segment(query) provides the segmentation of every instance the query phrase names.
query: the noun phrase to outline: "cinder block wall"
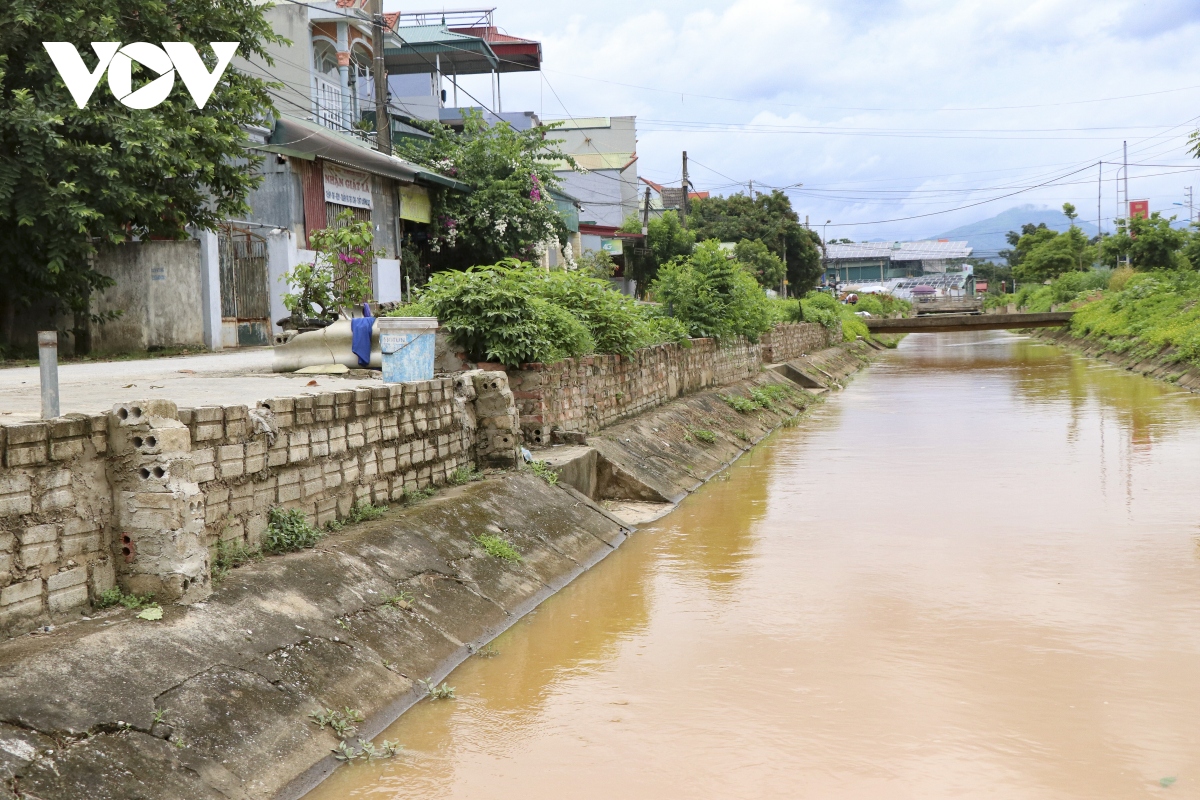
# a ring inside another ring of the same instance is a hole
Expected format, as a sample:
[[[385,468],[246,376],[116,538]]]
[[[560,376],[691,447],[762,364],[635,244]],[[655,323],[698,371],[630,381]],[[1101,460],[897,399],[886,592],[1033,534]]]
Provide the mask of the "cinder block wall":
[[[516,410],[503,373],[492,376],[478,393],[473,381],[449,379],[265,400],[256,407],[222,406],[177,409],[169,400],[119,404],[110,414],[70,417],[0,427],[0,635],[15,635],[76,613],[114,584],[139,593],[153,591],[160,600],[196,601],[210,592],[211,558],[219,541],[260,546],[271,507],[299,508],[318,526],[346,516],[356,502],[383,504],[401,499],[403,493],[443,483],[461,466],[474,467],[477,453],[489,463],[511,465],[518,441]],[[487,442],[478,447],[476,403],[486,405]],[[505,426],[513,432],[505,443],[496,436]]]
[[[739,381],[758,373],[764,363],[775,363],[826,348],[829,343],[825,327],[809,323],[782,324],[766,334],[758,345],[741,338],[722,345],[710,339],[693,339],[690,347],[670,344],[641,349],[629,357],[610,355],[569,359],[552,364],[529,364],[508,372],[526,441],[535,444],[549,443],[553,429],[589,435],[623,418],[632,416],[686,394]]]

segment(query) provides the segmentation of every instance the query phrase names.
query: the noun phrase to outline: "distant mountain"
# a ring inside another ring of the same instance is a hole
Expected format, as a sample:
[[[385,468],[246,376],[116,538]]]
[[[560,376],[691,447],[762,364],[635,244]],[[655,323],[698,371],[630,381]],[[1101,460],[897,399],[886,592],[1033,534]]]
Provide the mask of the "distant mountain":
[[[956,228],[932,238],[942,238],[958,241],[965,240],[973,247],[975,257],[997,259],[998,250],[1010,248],[1005,238],[1007,231],[1020,231],[1022,225],[1029,223],[1035,224],[1044,223],[1053,230],[1064,231],[1069,228],[1070,222],[1061,210],[1029,204],[1008,209],[990,218]],[[1097,225],[1081,220],[1076,220],[1079,226],[1089,238],[1097,234]]]

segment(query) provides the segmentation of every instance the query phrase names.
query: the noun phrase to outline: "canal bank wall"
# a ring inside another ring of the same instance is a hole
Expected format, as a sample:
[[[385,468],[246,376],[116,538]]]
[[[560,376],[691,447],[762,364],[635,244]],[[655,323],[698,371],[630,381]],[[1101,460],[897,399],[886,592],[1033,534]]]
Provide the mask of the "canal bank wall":
[[[376,735],[474,651],[621,544],[634,529],[595,498],[522,469],[502,471],[391,510],[384,518],[346,528],[309,550],[254,562],[230,572],[202,602],[164,606],[162,620],[147,620],[118,607],[0,645],[0,797],[75,798],[298,798],[334,768],[339,737],[309,716],[330,709],[362,715],[348,746]],[[782,374],[764,369],[745,381],[688,395],[606,429],[587,441],[601,453],[618,490],[636,488],[672,502],[697,487],[815,399]],[[809,355],[806,364],[842,382],[878,351],[861,341]],[[519,560],[490,555],[483,536],[498,537],[516,549]],[[736,411],[734,397],[769,399],[751,410]],[[788,387],[786,391],[762,392],[769,385]]]
[[[818,324],[781,324],[754,344],[742,338],[722,345],[708,339],[642,349],[629,356],[597,356],[506,371],[470,370],[430,381],[265,399],[252,408],[244,405],[181,408],[165,398],[120,403],[109,412],[0,426],[0,636],[11,636],[78,617],[113,588],[163,601],[199,602],[211,591],[212,562],[219,544],[256,550],[262,543],[271,508],[298,509],[318,527],[345,519],[357,504],[383,505],[449,482],[457,470],[515,465],[520,447],[550,444],[555,437],[579,437],[687,394],[745,379],[761,371],[765,356],[784,360],[826,348],[831,332]]]
[[[1068,329],[1043,329],[1034,333],[1037,337],[1072,349],[1094,358],[1102,359],[1123,369],[1168,382],[1194,392],[1200,393],[1200,368],[1172,360],[1170,350],[1151,357],[1138,356],[1127,352],[1115,352],[1109,348],[1110,342],[1074,336]]]

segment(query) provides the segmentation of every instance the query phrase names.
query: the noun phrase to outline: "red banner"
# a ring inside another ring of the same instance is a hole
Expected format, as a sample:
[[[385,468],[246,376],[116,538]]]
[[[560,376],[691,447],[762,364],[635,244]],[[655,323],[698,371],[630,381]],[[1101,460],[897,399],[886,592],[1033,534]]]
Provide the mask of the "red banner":
[[[1148,200],[1138,200],[1129,202],[1128,218],[1131,220],[1140,217],[1144,219],[1148,219],[1150,214]]]

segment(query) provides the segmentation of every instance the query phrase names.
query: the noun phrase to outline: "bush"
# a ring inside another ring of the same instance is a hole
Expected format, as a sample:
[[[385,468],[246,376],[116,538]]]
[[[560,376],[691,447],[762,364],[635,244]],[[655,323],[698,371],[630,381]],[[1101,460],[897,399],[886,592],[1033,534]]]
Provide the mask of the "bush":
[[[1108,290],[1115,292],[1119,292],[1123,290],[1134,275],[1136,275],[1136,271],[1126,265],[1113,270],[1109,279]]]
[[[658,313],[613,290],[608,282],[585,270],[546,272],[510,258],[495,265],[436,273],[420,293],[418,302],[396,313],[434,315],[474,361],[498,361],[512,367],[535,362],[546,363],[596,352],[628,355],[640,347],[686,338],[686,331],[674,321],[664,321]]]
[[[767,297],[753,276],[741,263],[729,257],[716,240],[709,240],[697,246],[691,257],[675,260],[661,268],[651,288],[654,297],[668,308],[668,313],[684,325],[691,336],[722,340],[742,335],[753,341],[772,326],[772,311]]]

